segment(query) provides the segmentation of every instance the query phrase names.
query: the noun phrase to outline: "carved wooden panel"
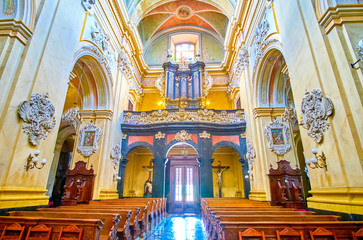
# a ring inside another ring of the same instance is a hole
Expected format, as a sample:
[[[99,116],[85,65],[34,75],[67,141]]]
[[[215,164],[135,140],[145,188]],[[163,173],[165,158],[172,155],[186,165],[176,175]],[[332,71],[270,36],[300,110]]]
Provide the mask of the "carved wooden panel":
[[[268,176],[269,176],[271,195],[271,205],[276,206],[276,205],[280,206],[296,208],[305,208],[305,203],[304,198],[302,194],[302,182],[301,173],[299,168],[292,169],[289,162],[285,160],[282,160],[276,163],[279,165],[277,169],[270,168]]]
[[[66,173],[67,179],[64,188],[64,194],[62,200],[62,205],[75,205],[79,203],[87,203],[92,200],[93,187],[94,181],[94,176],[95,178],[94,172],[92,168],[88,170],[86,167],[87,162],[80,161],[75,164],[75,168],[72,170],[68,169]]]

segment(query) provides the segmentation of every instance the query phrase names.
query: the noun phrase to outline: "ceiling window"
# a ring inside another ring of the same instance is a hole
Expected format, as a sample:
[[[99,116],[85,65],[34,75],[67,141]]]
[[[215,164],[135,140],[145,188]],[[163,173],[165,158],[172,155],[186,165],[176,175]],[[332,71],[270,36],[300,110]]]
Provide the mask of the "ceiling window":
[[[195,56],[195,45],[191,43],[181,43],[176,45],[175,46],[175,61],[179,63],[182,63],[183,61],[188,62],[193,61]]]

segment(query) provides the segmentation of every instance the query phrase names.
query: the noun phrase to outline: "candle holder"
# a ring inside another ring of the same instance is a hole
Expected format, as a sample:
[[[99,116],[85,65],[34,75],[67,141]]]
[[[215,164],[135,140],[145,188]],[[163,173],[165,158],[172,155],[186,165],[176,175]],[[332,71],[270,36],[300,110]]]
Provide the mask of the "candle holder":
[[[324,152],[321,153],[321,155],[319,155],[316,148],[312,148],[312,152],[314,155],[315,156],[310,159],[306,159],[305,161],[308,166],[312,169],[320,168],[324,168],[327,172],[327,169],[326,158]]]
[[[34,156],[31,152],[29,155],[27,159],[27,163],[24,167],[27,172],[30,169],[36,168],[38,169],[42,169],[47,162],[47,161],[44,157],[41,161],[39,165],[39,160],[38,155],[39,157],[40,152],[39,150],[35,150],[34,152]]]

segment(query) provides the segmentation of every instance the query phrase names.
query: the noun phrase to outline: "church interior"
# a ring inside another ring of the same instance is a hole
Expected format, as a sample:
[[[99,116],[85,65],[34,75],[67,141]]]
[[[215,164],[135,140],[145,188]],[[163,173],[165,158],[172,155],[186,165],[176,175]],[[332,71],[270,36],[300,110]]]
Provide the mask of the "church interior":
[[[0,239],[227,239],[257,238],[278,240],[282,238],[363,239],[363,0],[2,0],[0,4],[0,153]]]

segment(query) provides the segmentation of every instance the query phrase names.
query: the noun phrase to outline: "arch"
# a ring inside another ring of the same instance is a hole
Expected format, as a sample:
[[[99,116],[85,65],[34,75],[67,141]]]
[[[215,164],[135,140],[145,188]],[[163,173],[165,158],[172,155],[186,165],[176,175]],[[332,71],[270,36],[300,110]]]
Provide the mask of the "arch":
[[[113,83],[109,65],[106,60],[100,60],[102,55],[96,47],[84,47],[76,53],[73,62],[73,66],[71,74],[74,76],[71,80],[71,84],[78,89],[79,93],[82,97],[82,110],[93,109],[112,109],[113,105],[112,88]]]
[[[240,155],[241,159],[243,155],[242,147],[238,145],[235,143],[228,141],[222,141],[212,146],[211,152],[212,156],[214,152],[218,149],[222,147],[230,147],[237,151]]]
[[[194,148],[194,149],[198,155],[199,156],[201,156],[199,152],[198,144],[193,141],[189,140],[185,141],[187,142],[182,142],[175,140],[173,140],[165,146],[165,154],[162,155],[166,158],[167,156],[169,151],[176,145],[180,143],[184,143],[189,145]]]
[[[154,148],[150,143],[144,142],[140,141],[142,142],[136,142],[129,145],[128,145],[126,149],[122,155],[124,159],[127,159],[127,155],[133,150],[136,148],[140,147],[144,147],[150,150],[154,157],[155,155]]]
[[[275,45],[271,47],[265,50],[267,51],[257,67],[258,71],[255,75],[253,89],[255,96],[253,100],[255,107],[282,107],[286,106],[287,102],[286,103],[287,98],[286,93],[287,73],[288,73],[286,64],[285,59],[280,47]]]
[[[34,30],[36,15],[36,1],[30,0],[14,0],[13,2],[9,2],[7,6],[8,7],[2,6],[7,2],[3,1],[2,0],[0,6],[3,10],[0,14],[0,19],[15,19],[25,24],[29,29]]]
[[[55,183],[56,175],[61,154],[61,150],[64,143],[69,137],[76,134],[76,132],[73,126],[71,125],[67,125],[58,132],[56,143],[54,150],[53,158],[52,160],[48,178],[47,185],[48,192],[47,193],[48,196],[52,196],[53,188],[53,187]]]

